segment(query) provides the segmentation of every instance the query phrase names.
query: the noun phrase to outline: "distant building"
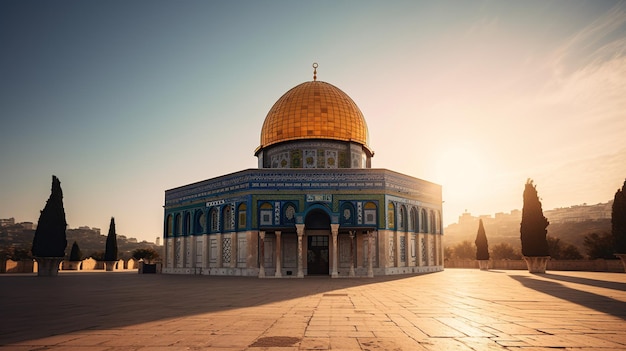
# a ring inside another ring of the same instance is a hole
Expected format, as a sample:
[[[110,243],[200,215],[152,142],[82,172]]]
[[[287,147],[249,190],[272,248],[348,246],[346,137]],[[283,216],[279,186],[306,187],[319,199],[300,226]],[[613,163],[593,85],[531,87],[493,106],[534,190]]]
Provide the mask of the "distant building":
[[[0,219],[0,227],[10,226],[15,225],[15,219],[13,218],[9,218],[7,219]]]
[[[33,222],[21,222],[22,227],[27,230],[33,230],[37,228]]]
[[[303,277],[307,275],[352,276],[369,276],[443,270],[442,221],[442,190],[440,185],[389,170],[371,168],[371,159],[374,154],[369,145],[368,129],[361,111],[349,96],[333,85],[318,80],[301,83],[285,93],[274,105],[266,116],[261,132],[260,145],[255,151],[259,169],[249,169],[168,190],[165,194],[164,219],[165,273],[289,277]],[[228,152],[228,147],[215,145],[215,152]]]
[[[499,212],[493,217],[489,215],[472,216],[471,213],[466,212],[459,216],[458,223],[449,224],[445,229],[446,235],[446,245],[451,246],[463,240],[467,240],[474,237],[478,228],[479,219],[482,219],[487,232],[487,236],[493,238],[500,238],[512,242],[519,243],[519,233],[522,214],[522,211],[517,209],[507,213]],[[543,211],[544,215],[551,224],[575,223],[593,221],[610,220],[612,209],[612,199],[610,202],[593,205],[586,205],[586,204]],[[549,235],[552,227],[548,226]]]
[[[612,215],[612,209],[613,199],[607,203],[602,203],[594,205],[589,205],[585,204],[545,211],[544,212],[545,217],[552,223],[582,222],[583,221],[603,219],[610,219]]]

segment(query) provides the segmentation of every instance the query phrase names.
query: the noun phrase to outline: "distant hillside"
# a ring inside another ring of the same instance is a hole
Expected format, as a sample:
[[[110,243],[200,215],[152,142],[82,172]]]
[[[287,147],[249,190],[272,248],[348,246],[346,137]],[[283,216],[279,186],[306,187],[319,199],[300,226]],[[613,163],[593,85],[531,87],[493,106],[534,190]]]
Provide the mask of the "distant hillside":
[[[545,211],[544,214],[550,222],[547,235],[558,238],[562,241],[576,246],[581,253],[585,253],[583,242],[585,236],[591,233],[609,233],[611,229],[610,209],[613,202],[594,205],[582,205]],[[474,242],[478,226],[479,219],[482,219],[490,246],[502,243],[507,243],[517,248],[521,248],[520,235],[521,211],[515,210],[508,213],[499,213],[494,216],[472,216],[468,212],[459,217],[459,223],[454,223],[444,228],[444,247],[452,247],[464,241]]]
[[[106,235],[100,235],[100,229],[85,227],[74,229],[67,229],[66,234],[68,244],[65,251],[68,257],[74,242],[76,241],[84,257],[88,257],[94,253],[105,251]],[[13,246],[30,250],[35,231],[34,229],[27,229],[19,224],[15,224],[10,226],[4,226],[0,227],[0,248],[3,247]],[[130,258],[134,250],[140,248],[153,248],[162,255],[162,247],[146,241],[140,242],[133,238],[127,238],[126,236],[117,234],[118,253],[119,257],[125,259]]]

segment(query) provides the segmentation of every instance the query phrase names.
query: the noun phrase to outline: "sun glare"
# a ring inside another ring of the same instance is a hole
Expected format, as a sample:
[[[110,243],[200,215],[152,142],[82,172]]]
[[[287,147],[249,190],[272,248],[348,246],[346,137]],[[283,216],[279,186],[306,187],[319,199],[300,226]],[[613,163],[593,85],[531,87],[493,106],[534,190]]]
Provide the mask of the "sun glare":
[[[436,173],[437,181],[443,186],[444,198],[449,198],[446,194],[450,195],[453,194],[455,198],[466,200],[473,199],[477,199],[488,183],[488,166],[484,157],[476,148],[464,145],[459,145],[445,150],[440,157],[436,167]]]

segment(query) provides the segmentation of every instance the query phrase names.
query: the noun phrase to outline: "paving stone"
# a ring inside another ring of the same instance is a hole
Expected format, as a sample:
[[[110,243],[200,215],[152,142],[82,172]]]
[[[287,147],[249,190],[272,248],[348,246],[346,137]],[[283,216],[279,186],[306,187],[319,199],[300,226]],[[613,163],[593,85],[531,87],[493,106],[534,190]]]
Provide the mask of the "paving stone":
[[[483,272],[478,270],[448,269],[439,273],[363,279],[335,279],[316,277],[301,279],[261,279],[241,277],[142,275],[116,272],[106,273],[62,273],[54,279],[43,279],[32,276],[0,275],[0,351],[68,350],[73,351],[219,350],[282,351],[309,350],[365,350],[554,351],[626,350],[626,274],[611,274],[599,272],[550,272],[542,276],[520,271]],[[292,345],[265,345],[255,342],[264,340],[299,340]],[[41,301],[40,291],[51,292],[46,300]]]

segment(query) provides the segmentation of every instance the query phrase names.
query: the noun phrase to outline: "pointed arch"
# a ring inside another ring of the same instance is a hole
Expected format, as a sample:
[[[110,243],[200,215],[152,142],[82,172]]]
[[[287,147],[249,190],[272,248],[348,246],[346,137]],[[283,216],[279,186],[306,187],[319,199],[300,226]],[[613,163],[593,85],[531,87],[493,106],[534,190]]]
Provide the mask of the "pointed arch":
[[[172,214],[168,214],[166,218],[165,227],[165,231],[166,237],[170,237],[173,236],[173,218]]]
[[[210,211],[210,216],[209,220],[210,224],[210,232],[218,232],[220,228],[219,223],[219,209],[216,207],[212,207]]]
[[[238,210],[237,225],[239,230],[244,229],[247,227],[247,205],[246,203],[242,203],[238,206]]]
[[[387,211],[387,224],[389,229],[396,229],[395,220],[395,206],[392,202],[388,202]]]
[[[420,226],[419,231],[420,232],[426,233],[428,228],[427,225],[427,220],[426,209],[422,208],[419,213],[420,214],[419,219]]]
[[[411,207],[410,214],[410,222],[411,224],[409,229],[414,232],[419,232],[419,220],[417,211],[416,207]]]
[[[349,202],[346,202],[342,204],[340,211],[340,224],[343,225],[354,225],[355,223],[355,209],[353,204]]]

